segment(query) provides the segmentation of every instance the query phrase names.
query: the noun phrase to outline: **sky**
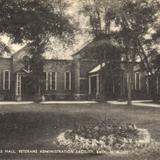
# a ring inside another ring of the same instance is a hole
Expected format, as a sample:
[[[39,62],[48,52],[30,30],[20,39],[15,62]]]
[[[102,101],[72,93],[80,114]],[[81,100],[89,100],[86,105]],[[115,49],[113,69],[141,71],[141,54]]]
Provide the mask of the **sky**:
[[[77,22],[78,20],[79,24],[79,29],[80,27],[82,32],[78,34],[76,34],[73,46],[68,47],[67,49],[63,47],[63,44],[59,43],[60,42],[53,39],[53,46],[54,48],[51,52],[49,49],[48,53],[46,50],[46,57],[49,58],[53,56],[53,58],[67,59],[71,59],[72,58],[71,55],[77,52],[82,48],[88,43],[92,40],[92,36],[86,31],[86,29],[88,25],[88,18],[81,14],[79,14],[80,7],[80,3],[79,0],[69,0],[71,5],[70,6],[68,9],[67,14],[68,14]],[[49,53],[53,52],[52,53],[52,54]]]

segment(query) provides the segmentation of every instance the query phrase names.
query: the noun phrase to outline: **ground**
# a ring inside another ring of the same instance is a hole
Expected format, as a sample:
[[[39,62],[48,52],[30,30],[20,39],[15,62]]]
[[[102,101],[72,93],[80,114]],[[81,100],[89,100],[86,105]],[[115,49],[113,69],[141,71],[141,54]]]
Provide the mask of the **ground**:
[[[45,104],[4,105],[0,105],[0,149],[12,149],[16,150],[21,149],[53,149],[54,147],[52,141],[59,133],[65,129],[72,129],[75,124],[84,124],[90,121],[96,121],[103,120],[106,118],[113,118],[122,121],[134,123],[139,127],[148,129],[155,140],[160,142],[160,126],[159,128],[160,120],[160,108],[144,107],[112,105],[104,103],[102,104],[52,104],[49,105]],[[158,148],[157,151],[151,151],[142,153],[138,153],[127,155],[115,155],[117,156],[109,155],[72,155],[38,154],[0,154],[0,156],[6,159],[30,158],[31,159],[47,159],[58,160],[56,159],[64,160],[68,159],[73,160],[112,160],[160,160],[160,153]]]

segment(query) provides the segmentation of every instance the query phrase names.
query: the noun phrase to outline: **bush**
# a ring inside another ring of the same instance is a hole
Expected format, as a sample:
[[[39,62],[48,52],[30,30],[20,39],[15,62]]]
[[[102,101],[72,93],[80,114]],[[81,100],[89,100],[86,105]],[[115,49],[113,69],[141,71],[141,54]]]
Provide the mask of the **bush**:
[[[64,146],[68,149],[77,150],[81,150],[81,149],[85,150],[102,151],[110,152],[111,151],[117,151],[132,150],[137,148],[141,148],[149,144],[151,140],[151,137],[148,131],[149,130],[137,128],[135,124],[126,123],[120,124],[118,122],[116,123],[112,121],[103,121],[103,122],[96,124],[90,124],[82,126],[76,125],[74,129],[72,130],[67,130],[58,135],[57,140],[57,141],[60,146]]]

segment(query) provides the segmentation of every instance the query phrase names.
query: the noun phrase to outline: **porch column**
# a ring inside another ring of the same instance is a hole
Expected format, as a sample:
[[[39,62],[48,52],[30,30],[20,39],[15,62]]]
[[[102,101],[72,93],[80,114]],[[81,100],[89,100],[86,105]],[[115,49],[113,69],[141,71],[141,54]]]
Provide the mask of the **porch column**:
[[[149,77],[147,77],[146,82],[146,86],[147,94],[148,96],[150,91],[149,86]]]
[[[118,98],[123,99],[124,93],[124,75],[125,74],[121,73],[120,78],[120,97]]]
[[[91,95],[91,79],[90,75],[88,79],[89,81],[89,95]]]
[[[156,82],[157,92],[157,96],[159,93],[159,74],[158,77],[156,78]]]
[[[75,99],[80,99],[80,60],[78,59],[76,60],[75,61],[75,94],[74,92]]]
[[[15,86],[16,91],[15,89],[16,95],[16,99],[17,101],[21,101],[22,100],[21,87],[21,75],[22,74],[18,73],[16,75],[16,88]]]
[[[11,99],[14,100],[15,100],[15,92],[13,91],[15,91],[14,87],[15,89],[14,82],[14,71],[13,58],[13,54],[11,57],[11,67],[10,80],[10,84],[11,96],[12,94]]]
[[[96,85],[97,90],[96,95],[99,95],[100,88],[99,83],[99,75],[98,73],[96,77],[97,85],[96,83],[97,87]]]

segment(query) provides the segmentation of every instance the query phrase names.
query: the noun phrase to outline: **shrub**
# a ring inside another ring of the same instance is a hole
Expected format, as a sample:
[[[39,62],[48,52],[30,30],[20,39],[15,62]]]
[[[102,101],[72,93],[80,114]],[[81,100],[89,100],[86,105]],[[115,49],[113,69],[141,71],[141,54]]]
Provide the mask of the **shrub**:
[[[83,126],[81,125],[76,125],[74,129],[72,130],[66,130],[66,131],[59,134],[57,138],[57,141],[60,146],[64,146],[68,149],[77,150],[82,150],[80,149],[87,150],[93,150],[94,152],[101,151],[107,151],[105,152],[115,151],[132,150],[137,148],[141,148],[149,144],[151,140],[151,137],[148,131],[149,130],[137,128],[135,124],[125,123],[122,124],[113,122],[114,121],[103,121],[103,122],[95,124],[88,124]]]

